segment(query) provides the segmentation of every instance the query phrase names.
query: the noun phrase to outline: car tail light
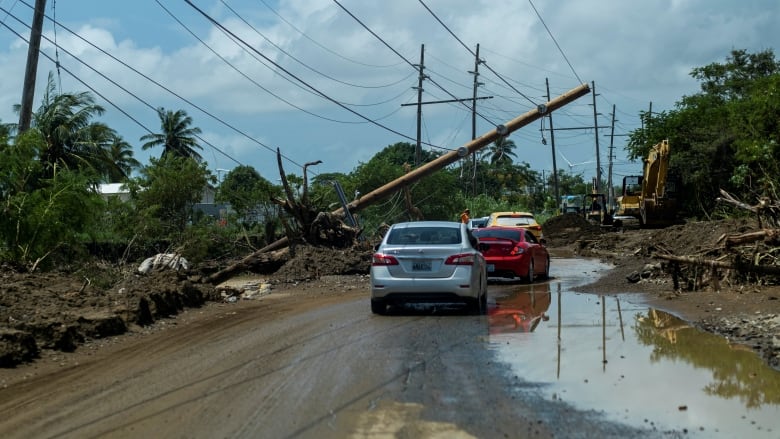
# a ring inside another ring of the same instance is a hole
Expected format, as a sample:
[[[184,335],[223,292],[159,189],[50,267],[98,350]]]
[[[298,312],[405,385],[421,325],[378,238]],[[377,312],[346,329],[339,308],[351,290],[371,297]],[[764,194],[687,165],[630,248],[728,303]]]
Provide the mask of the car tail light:
[[[520,255],[524,253],[525,252],[525,248],[519,243],[511,250],[510,255]]]
[[[385,266],[398,265],[399,263],[397,259],[394,256],[377,253],[372,256],[372,266]]]
[[[540,231],[542,230],[542,227],[539,225],[536,225],[528,227],[533,230]]]
[[[465,253],[467,254],[459,254],[453,255],[447,258],[445,262],[446,265],[473,265],[475,261],[475,254]]]

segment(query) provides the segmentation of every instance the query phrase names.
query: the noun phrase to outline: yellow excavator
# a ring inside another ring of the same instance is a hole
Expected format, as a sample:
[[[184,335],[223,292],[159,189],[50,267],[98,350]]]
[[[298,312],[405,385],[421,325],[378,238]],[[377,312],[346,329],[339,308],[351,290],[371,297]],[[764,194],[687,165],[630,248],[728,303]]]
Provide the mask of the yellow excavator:
[[[677,192],[678,182],[676,178],[669,177],[668,173],[670,154],[670,148],[668,140],[663,140],[652,147],[647,157],[644,161],[644,174],[640,176],[626,176],[623,180],[623,194],[616,199],[618,206],[614,219],[617,225],[623,225],[627,220],[638,221],[640,227],[661,227],[670,225],[678,221],[678,211]]]

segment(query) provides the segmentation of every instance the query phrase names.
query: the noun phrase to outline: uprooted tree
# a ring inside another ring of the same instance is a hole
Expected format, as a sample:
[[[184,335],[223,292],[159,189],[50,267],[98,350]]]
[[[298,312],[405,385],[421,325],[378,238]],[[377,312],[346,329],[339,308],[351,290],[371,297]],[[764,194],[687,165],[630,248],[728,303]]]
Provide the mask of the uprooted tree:
[[[303,242],[312,245],[322,245],[343,248],[352,246],[360,232],[359,228],[347,225],[341,217],[332,213],[319,211],[310,201],[308,193],[308,181],[307,170],[309,166],[313,166],[321,163],[321,161],[309,162],[303,165],[303,181],[300,198],[295,196],[283,167],[281,152],[277,147],[277,160],[281,181],[286,199],[272,198],[273,202],[280,206],[287,214],[287,219],[283,216],[281,220],[289,243]]]
[[[685,289],[696,290],[708,287],[719,291],[722,282],[736,280],[756,281],[763,283],[780,283],[780,201],[767,197],[762,197],[753,205],[743,202],[727,192],[721,189],[717,202],[731,205],[750,212],[755,215],[758,230],[745,233],[724,235],[719,238],[714,247],[706,249],[703,254],[691,255],[674,255],[658,251],[654,257],[668,261],[674,284],[675,290]]]

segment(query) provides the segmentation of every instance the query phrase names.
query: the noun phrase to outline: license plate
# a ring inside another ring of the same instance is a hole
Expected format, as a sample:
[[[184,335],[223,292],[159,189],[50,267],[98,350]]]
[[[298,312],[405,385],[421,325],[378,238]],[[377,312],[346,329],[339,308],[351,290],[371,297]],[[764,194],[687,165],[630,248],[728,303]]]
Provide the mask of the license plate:
[[[495,271],[495,267],[494,264],[487,264],[487,271],[489,272],[493,272]]]
[[[412,263],[412,271],[425,271],[429,272],[432,271],[432,265],[431,261],[417,261]]]

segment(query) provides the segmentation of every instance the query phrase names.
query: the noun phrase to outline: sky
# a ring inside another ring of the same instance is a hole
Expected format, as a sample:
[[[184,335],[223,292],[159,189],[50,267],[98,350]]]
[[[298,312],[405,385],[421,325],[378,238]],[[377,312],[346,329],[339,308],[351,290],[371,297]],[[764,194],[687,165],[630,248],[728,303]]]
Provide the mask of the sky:
[[[612,150],[614,181],[641,171],[641,164],[626,160],[627,134],[641,126],[640,112],[672,111],[683,96],[697,93],[700,85],[689,75],[693,68],[724,62],[732,50],[744,49],[751,53],[780,47],[780,3],[775,0],[586,0],[132,0],[47,0],[34,107],[38,108],[50,73],[60,93],[90,92],[106,111],[99,119],[113,128],[134,147],[135,157],[144,165],[162,152],[160,148],[142,150],[140,136],[161,131],[157,108],[186,111],[201,132],[201,155],[218,178],[239,165],[252,166],[271,182],[278,182],[277,147],[282,152],[285,172],[301,175],[305,162],[323,161],[309,168],[311,174],[352,171],[386,147],[398,142],[416,143],[419,64],[424,65],[421,141],[424,149],[441,152],[453,150],[486,133],[549,100],[569,91],[586,82],[594,91],[552,113],[557,168],[589,178],[595,175],[597,144],[605,179]],[[20,103],[34,0],[0,0],[0,123],[19,122],[13,106]],[[538,173],[549,175],[554,168],[549,122],[539,120],[512,133],[517,162],[527,162]],[[476,130],[472,130],[471,102],[435,102],[472,98],[477,45],[479,49]]]

